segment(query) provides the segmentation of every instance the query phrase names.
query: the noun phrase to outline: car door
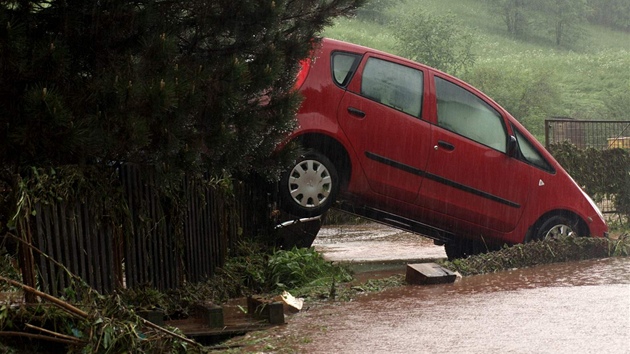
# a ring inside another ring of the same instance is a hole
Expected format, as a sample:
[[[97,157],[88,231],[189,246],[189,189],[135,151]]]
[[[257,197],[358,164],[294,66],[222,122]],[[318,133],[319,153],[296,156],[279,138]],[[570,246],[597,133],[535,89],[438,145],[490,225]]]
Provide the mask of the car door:
[[[357,72],[342,100],[338,112],[339,124],[354,150],[371,189],[378,194],[399,200],[411,202],[415,200],[422,181],[421,171],[425,168],[429,151],[431,124],[421,119],[425,76],[423,71],[374,55],[367,54],[360,65]]]
[[[512,138],[508,131],[505,117],[489,102],[470,90],[448,79],[435,76],[436,112],[436,124],[433,128],[431,140],[432,151],[427,168],[427,174],[418,201],[420,205],[452,218],[469,222],[502,232],[512,231],[518,222],[527,201],[530,182],[529,166],[508,155],[508,142]],[[454,225],[444,225],[450,228]]]

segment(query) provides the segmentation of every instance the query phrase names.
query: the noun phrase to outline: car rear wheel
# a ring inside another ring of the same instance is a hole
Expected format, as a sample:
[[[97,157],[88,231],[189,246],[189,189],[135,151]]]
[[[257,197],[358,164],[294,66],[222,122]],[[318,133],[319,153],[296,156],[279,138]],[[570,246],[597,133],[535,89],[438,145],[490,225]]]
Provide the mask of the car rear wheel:
[[[445,250],[449,261],[460,258],[465,258],[479,254],[480,254],[498,250],[502,247],[497,244],[488,243],[481,239],[476,240],[465,238],[457,238],[444,244]]]
[[[470,239],[463,238],[450,241],[444,245],[447,256],[449,261],[460,258],[464,258],[484,252],[485,250],[482,243]]]
[[[309,151],[298,159],[288,171],[282,177],[280,182],[279,191],[282,202],[282,208],[289,213],[301,217],[310,217],[320,215],[330,208],[337,196],[339,189],[339,179],[337,171],[334,165],[327,157],[320,153],[315,151]]]
[[[560,215],[555,215],[550,217],[538,225],[540,225],[535,231],[534,240],[541,240],[564,237],[579,236],[579,226],[577,218]]]

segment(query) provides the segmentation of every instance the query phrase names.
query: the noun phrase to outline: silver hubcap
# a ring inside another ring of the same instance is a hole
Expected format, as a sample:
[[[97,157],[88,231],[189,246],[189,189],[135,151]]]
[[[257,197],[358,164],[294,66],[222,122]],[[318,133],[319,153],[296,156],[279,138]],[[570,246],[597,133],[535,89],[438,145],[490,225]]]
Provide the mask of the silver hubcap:
[[[289,176],[288,185],[290,193],[294,201],[303,207],[312,208],[317,207],[327,199],[332,187],[332,180],[329,172],[327,168],[317,160],[304,160],[296,165],[291,172]]]
[[[558,224],[553,227],[545,234],[544,239],[555,238],[563,237],[576,236],[575,232],[573,230],[570,226],[562,224]]]

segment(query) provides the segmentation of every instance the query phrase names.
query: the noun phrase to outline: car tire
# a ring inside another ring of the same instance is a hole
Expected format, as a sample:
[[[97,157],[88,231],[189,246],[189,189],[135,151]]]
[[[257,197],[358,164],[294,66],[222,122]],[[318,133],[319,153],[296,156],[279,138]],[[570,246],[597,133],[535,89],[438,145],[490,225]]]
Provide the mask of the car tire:
[[[279,193],[281,200],[281,205],[282,209],[291,214],[301,218],[321,215],[331,207],[337,196],[340,182],[337,171],[334,165],[327,157],[320,153],[315,151],[309,151],[300,157],[282,176],[279,187]]]
[[[453,261],[454,259],[465,258],[475,255],[488,252],[493,251],[500,249],[501,248],[496,245],[487,244],[480,240],[473,240],[465,238],[458,239],[452,240],[444,244],[445,251],[447,255],[448,261]]]
[[[289,221],[287,225],[277,228],[276,246],[281,249],[304,248],[310,248],[312,245],[325,219],[326,214],[321,215],[321,217],[317,218],[303,219],[301,220],[293,216],[283,212],[280,219],[283,223]]]
[[[560,215],[553,215],[539,224],[540,226],[535,229],[533,235],[533,240],[543,240],[553,238],[576,236],[579,236],[579,227],[577,218]]]
[[[444,244],[444,246],[445,252],[449,261],[452,261],[456,259],[463,258],[463,255],[461,242],[455,241],[454,240]]]
[[[469,239],[462,238],[449,241],[449,242],[444,245],[445,251],[447,255],[448,260],[451,261],[461,258],[466,258],[470,256],[475,254],[476,248],[475,242]]]

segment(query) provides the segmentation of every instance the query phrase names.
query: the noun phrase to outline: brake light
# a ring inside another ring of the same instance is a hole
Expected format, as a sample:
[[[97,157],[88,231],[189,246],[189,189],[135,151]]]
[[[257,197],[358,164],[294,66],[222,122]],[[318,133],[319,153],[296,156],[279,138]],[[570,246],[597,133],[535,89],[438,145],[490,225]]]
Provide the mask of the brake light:
[[[297,75],[295,84],[294,89],[299,90],[304,83],[307,77],[311,67],[312,61],[309,57],[300,61],[300,70]]]

